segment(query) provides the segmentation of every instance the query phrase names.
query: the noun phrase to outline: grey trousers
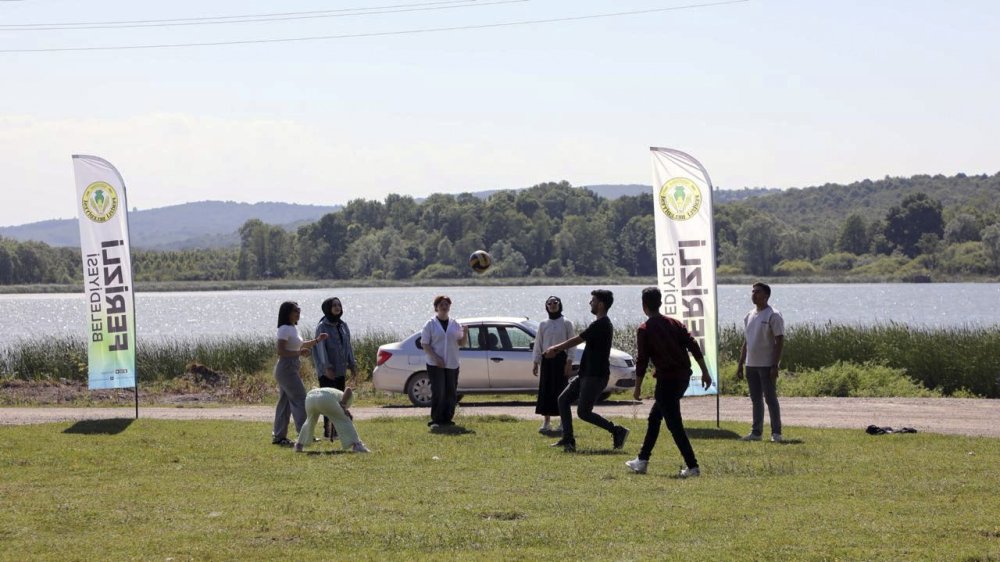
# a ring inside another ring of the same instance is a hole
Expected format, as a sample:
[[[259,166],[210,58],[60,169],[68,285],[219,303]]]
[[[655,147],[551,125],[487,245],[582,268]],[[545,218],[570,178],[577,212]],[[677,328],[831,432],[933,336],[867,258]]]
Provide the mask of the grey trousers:
[[[272,432],[272,438],[276,440],[287,438],[289,419],[290,414],[294,420],[296,431],[300,431],[306,419],[305,403],[306,391],[299,374],[301,360],[297,357],[280,357],[275,367],[274,373],[279,389],[279,397],[276,409]]]
[[[602,377],[588,377],[574,376],[558,398],[558,403],[563,433],[562,441],[574,441],[574,435],[572,422],[571,403],[576,399],[578,403],[577,412],[580,419],[613,433],[615,425],[611,422],[593,411],[594,406],[601,394],[607,386],[608,378]]]
[[[781,424],[780,409],[776,392],[776,382],[770,377],[771,367],[746,367],[745,373],[749,388],[749,392],[752,403],[752,426],[751,433],[760,436],[763,432],[764,404],[766,403],[769,416],[772,434],[781,434],[782,429]]]

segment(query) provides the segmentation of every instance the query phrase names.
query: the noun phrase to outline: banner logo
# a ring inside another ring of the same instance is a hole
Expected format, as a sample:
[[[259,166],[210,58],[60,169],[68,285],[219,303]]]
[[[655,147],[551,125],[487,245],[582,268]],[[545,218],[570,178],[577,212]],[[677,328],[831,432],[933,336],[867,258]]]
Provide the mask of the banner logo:
[[[682,177],[675,177],[663,184],[659,191],[658,200],[661,211],[669,218],[676,221],[685,221],[697,215],[702,204],[702,194],[697,185],[690,179]]]
[[[113,187],[107,183],[102,181],[96,181],[87,186],[84,192],[82,202],[82,209],[85,216],[93,222],[102,223],[106,222],[112,218],[118,209],[119,203],[119,198],[117,193]]]

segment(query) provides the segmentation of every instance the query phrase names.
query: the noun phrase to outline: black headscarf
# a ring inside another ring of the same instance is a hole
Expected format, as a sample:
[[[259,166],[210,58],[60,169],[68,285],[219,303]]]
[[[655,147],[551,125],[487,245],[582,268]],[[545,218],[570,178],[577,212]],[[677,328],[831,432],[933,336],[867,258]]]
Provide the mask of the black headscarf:
[[[563,306],[561,300],[557,297],[551,296],[546,299],[545,304],[545,309],[548,314],[549,319],[553,320],[562,317],[563,310]],[[558,304],[558,310],[555,312],[550,311],[548,308],[548,302],[555,300]]]
[[[332,307],[335,300],[339,302],[339,298],[335,297],[331,297],[323,301],[321,308],[324,315],[329,322],[336,324],[340,322],[343,313],[343,309],[341,305],[340,313],[334,315],[332,312]]]

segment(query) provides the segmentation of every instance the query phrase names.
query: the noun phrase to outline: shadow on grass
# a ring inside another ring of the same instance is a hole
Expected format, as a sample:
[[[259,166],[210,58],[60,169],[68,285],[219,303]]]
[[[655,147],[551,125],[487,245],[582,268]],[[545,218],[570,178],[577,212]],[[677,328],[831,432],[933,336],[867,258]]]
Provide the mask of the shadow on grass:
[[[134,420],[129,418],[113,418],[115,419],[97,420],[83,420],[75,423],[64,431],[64,433],[71,434],[98,435],[113,435],[118,434],[126,430]]]
[[[477,433],[473,430],[468,429],[460,425],[451,425],[449,426],[442,426],[429,429],[432,434],[448,435],[452,436],[457,435],[473,434]]]
[[[685,428],[688,437],[692,439],[739,439],[741,435],[733,431],[719,428]]]

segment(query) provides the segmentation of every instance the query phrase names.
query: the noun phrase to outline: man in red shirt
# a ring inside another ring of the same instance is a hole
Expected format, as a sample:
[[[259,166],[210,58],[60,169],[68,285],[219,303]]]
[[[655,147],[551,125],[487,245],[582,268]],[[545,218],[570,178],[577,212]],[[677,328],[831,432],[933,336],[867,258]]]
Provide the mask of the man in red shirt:
[[[625,463],[633,472],[641,474],[646,472],[649,459],[658,437],[661,420],[666,420],[666,425],[683,457],[687,467],[680,471],[679,478],[700,476],[700,470],[692,447],[684,429],[679,402],[688,388],[691,374],[691,363],[688,353],[692,354],[702,370],[701,382],[707,390],[712,383],[701,349],[682,322],[661,315],[662,294],[656,287],[647,287],[642,292],[642,309],[649,319],[637,329],[637,352],[635,399],[641,401],[641,385],[648,366],[652,361],[656,380],[655,401],[648,418],[647,433],[637,458]]]

